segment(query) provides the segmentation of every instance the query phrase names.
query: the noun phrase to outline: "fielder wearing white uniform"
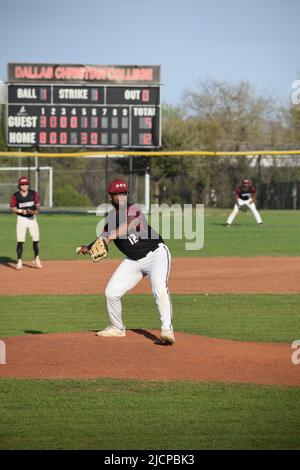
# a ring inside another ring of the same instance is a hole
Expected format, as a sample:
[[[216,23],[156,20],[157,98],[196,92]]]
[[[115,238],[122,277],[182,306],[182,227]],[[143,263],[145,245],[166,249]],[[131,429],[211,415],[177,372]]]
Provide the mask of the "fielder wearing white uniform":
[[[139,206],[127,202],[128,187],[124,180],[115,180],[109,185],[108,192],[113,208],[107,215],[102,236],[108,244],[112,241],[126,256],[113,274],[105,290],[105,294],[110,325],[104,330],[97,332],[97,336],[107,336],[124,337],[126,332],[122,317],[121,297],[128,291],[136,286],[145,276],[149,277],[161,320],[161,340],[166,344],[173,344],[175,340],[172,319],[172,306],[168,288],[168,280],[170,272],[171,255],[161,236],[149,226]],[[93,243],[89,245],[81,247],[81,253],[86,254],[89,250]]]
[[[242,185],[237,188],[235,193],[236,195],[236,202],[233,210],[229,216],[226,225],[230,227],[239,210],[250,209],[257,223],[261,226],[263,225],[262,219],[259,213],[256,208],[256,188],[252,185],[248,179],[244,179],[242,182]]]
[[[17,215],[17,224],[16,228],[17,240],[17,257],[18,259],[16,269],[22,269],[23,265],[22,261],[23,247],[26,237],[27,228],[33,241],[33,249],[35,258],[33,262],[36,268],[43,268],[39,256],[39,227],[35,216],[39,213],[39,194],[35,191],[29,189],[29,179],[26,177],[20,177],[18,183],[19,191],[15,192],[11,197],[10,203],[11,211]]]

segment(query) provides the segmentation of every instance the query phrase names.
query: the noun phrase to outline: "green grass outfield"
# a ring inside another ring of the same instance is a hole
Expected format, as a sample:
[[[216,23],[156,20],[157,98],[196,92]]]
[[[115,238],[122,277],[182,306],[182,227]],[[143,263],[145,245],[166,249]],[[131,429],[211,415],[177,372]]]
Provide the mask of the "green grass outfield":
[[[0,379],[0,449],[249,449],[300,449],[300,388],[272,387],[250,385],[177,382],[152,382],[108,380],[56,380]],[[245,341],[291,342],[299,338],[300,310],[300,295],[177,295],[172,295],[175,319],[175,330],[194,334]],[[184,240],[165,240],[174,256],[300,256],[300,217],[297,211],[275,211],[261,212],[266,226],[259,228],[250,214],[239,214],[234,225],[228,229],[223,226],[229,211],[219,210],[205,210],[205,245],[201,251],[184,251]],[[0,340],[7,336],[40,333],[80,331],[90,331],[107,326],[106,308],[103,295],[77,296],[0,296]],[[95,216],[53,215],[41,215],[39,219],[41,234],[41,259],[78,259],[72,252],[79,243],[93,241],[98,220]],[[151,295],[128,295],[123,298],[124,320],[127,328],[160,329],[160,324],[154,300]],[[0,262],[15,260],[15,216],[1,214],[0,229],[3,251],[0,255]],[[31,243],[28,236],[23,259],[32,259]],[[121,256],[113,247],[110,251],[110,257]]]
[[[184,295],[174,294],[172,298],[174,313],[174,322],[175,330],[192,334],[197,334],[217,338],[231,339],[244,341],[281,342],[292,343],[297,337],[297,327],[300,323],[300,294],[286,295],[240,295]],[[44,333],[82,331],[90,331],[107,326],[107,318],[105,301],[103,295],[81,295],[79,296],[0,296],[0,338],[31,333]],[[160,329],[160,322],[153,295],[128,295],[123,298],[123,319],[128,329],[144,328],[153,329]]]
[[[104,379],[92,380],[52,380],[0,379],[0,449],[225,449],[300,449],[300,413],[299,408],[300,388],[272,387],[251,385],[179,382],[163,382],[125,381]],[[295,338],[296,325],[300,323],[299,303],[300,295],[173,295],[176,330],[215,337],[254,341],[292,342]],[[1,322],[0,338],[5,336],[63,331],[88,331],[106,326],[105,304],[102,296],[2,296],[0,300]],[[159,322],[154,300],[151,295],[128,296],[124,300],[124,318],[128,328],[159,328]]]
[[[164,239],[174,256],[300,256],[300,245],[299,241],[300,225],[300,216],[299,211],[261,211],[264,222],[264,228],[258,227],[251,213],[245,213],[238,214],[232,227],[228,228],[224,227],[229,210],[211,209],[205,209],[205,224],[204,247],[200,250],[185,250],[185,244],[189,240]],[[100,219],[94,215],[46,215],[40,214],[39,219],[41,235],[41,259],[78,259],[74,253],[75,247],[83,243],[90,243],[96,236],[96,226]],[[16,236],[15,232],[16,220],[15,216],[11,214],[0,214],[1,239],[2,247],[6,247],[0,255],[0,260],[16,259]],[[32,244],[28,233],[24,253],[24,259],[32,259]],[[110,251],[110,257],[121,257],[122,255],[113,245]],[[194,231],[196,226],[194,222]]]
[[[0,439],[0,449],[190,449],[300,449],[299,431],[300,425],[299,403],[300,390],[295,388],[178,382],[152,382],[107,380],[23,380],[1,379],[0,384],[1,416]]]

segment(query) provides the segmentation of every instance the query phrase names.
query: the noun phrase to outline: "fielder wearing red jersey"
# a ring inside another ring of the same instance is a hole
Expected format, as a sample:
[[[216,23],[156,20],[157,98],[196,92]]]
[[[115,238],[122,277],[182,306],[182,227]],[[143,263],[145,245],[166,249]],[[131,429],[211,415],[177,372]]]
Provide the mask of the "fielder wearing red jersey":
[[[36,191],[29,189],[30,180],[26,177],[19,177],[18,184],[19,191],[15,192],[11,197],[10,203],[11,211],[17,215],[17,224],[16,228],[17,236],[17,256],[18,260],[16,269],[22,269],[23,265],[22,263],[23,245],[25,243],[27,228],[33,241],[34,260],[33,263],[38,268],[43,268],[39,256],[39,228],[36,217],[39,213],[40,204],[39,201],[39,195]]]
[[[256,208],[256,197],[257,191],[255,187],[251,183],[248,179],[244,179],[241,185],[237,188],[235,192],[236,198],[236,202],[233,210],[229,216],[226,225],[230,227],[239,210],[243,210],[242,211],[250,209],[255,218],[256,222],[262,227],[263,223],[260,215]]]

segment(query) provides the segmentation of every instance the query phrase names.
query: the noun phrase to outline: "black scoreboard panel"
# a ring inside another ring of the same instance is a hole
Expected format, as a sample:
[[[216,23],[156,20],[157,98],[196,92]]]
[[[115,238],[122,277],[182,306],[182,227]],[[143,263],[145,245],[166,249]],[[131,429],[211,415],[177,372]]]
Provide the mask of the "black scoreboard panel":
[[[6,141],[8,146],[23,147],[84,147],[107,148],[157,148],[161,146],[160,127],[160,86],[154,86],[76,85],[26,84],[8,84],[8,100],[6,122]]]

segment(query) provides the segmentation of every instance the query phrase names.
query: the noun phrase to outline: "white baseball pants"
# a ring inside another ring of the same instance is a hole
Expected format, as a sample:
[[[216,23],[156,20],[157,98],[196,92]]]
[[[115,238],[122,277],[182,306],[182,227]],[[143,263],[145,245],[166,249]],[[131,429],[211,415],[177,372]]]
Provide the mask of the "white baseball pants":
[[[27,229],[29,230],[31,237],[33,241],[39,241],[39,227],[35,216],[31,217],[23,217],[18,215],[17,218],[17,227],[16,225],[17,241],[20,242],[25,242]]]
[[[258,224],[262,223],[262,220],[260,215],[256,208],[256,206],[254,202],[247,203],[249,202],[239,199],[238,200],[238,204],[237,203],[234,205],[234,209],[233,210],[229,216],[227,220],[227,224],[232,224],[233,221],[239,211],[239,206],[237,205],[242,205],[246,203],[252,212],[253,216],[254,214],[255,219]]]
[[[172,319],[172,305],[167,286],[170,270],[171,256],[167,246],[161,243],[155,251],[150,253],[145,257],[137,261],[127,258],[120,264],[112,276],[106,288],[105,293],[110,324],[120,329],[125,329],[122,319],[122,312],[121,297],[129,290],[136,286],[142,280],[144,276],[148,275],[150,279],[153,294],[155,298],[159,313],[161,322],[161,330],[173,330]]]

